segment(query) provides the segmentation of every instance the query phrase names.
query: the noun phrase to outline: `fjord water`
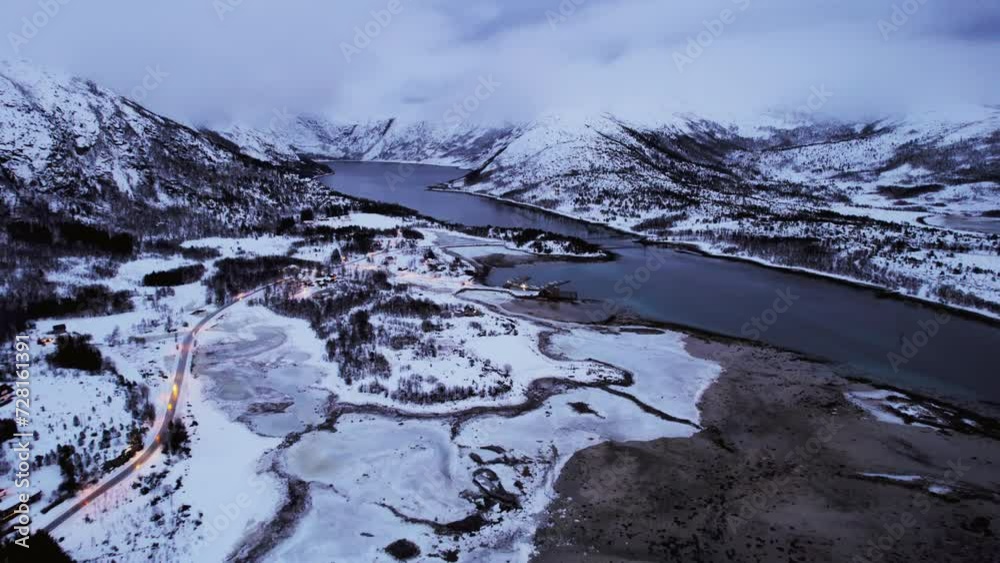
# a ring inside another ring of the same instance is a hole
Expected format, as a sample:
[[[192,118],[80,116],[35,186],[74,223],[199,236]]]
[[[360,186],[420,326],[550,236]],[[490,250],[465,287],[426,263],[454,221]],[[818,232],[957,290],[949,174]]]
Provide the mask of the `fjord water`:
[[[583,238],[612,250],[618,257],[611,262],[547,261],[492,270],[487,282],[498,286],[512,277],[531,276],[533,284],[568,279],[581,298],[592,299],[594,312],[622,306],[648,319],[741,338],[752,336],[764,343],[842,364],[846,374],[855,374],[916,391],[927,391],[964,399],[1000,404],[1000,390],[996,362],[1000,348],[1000,328],[986,321],[953,314],[925,342],[918,332],[929,331],[942,310],[873,290],[743,262],[710,258],[687,252],[637,244],[633,238],[602,227],[495,200],[460,193],[427,190],[428,186],[461,176],[465,171],[456,168],[388,163],[333,162],[335,174],[322,179],[328,186],[345,194],[407,206],[436,219],[463,224],[537,228]],[[753,335],[752,318],[774,321]],[[890,352],[906,362],[890,361]],[[905,342],[915,343],[904,351]]]

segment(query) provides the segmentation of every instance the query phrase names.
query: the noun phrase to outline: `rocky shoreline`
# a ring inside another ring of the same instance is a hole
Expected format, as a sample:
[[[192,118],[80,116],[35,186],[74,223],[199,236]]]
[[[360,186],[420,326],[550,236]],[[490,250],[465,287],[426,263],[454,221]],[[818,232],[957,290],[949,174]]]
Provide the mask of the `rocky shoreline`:
[[[604,443],[579,452],[566,464],[556,484],[557,495],[536,535],[536,562],[741,561],[995,561],[1000,549],[1000,444],[991,428],[965,423],[961,428],[931,427],[912,419],[900,425],[881,421],[851,400],[852,394],[874,393],[870,385],[838,376],[833,366],[786,352],[751,344],[689,335],[686,347],[691,354],[721,363],[724,372],[700,400],[703,430],[689,438],[672,438],[636,443]]]

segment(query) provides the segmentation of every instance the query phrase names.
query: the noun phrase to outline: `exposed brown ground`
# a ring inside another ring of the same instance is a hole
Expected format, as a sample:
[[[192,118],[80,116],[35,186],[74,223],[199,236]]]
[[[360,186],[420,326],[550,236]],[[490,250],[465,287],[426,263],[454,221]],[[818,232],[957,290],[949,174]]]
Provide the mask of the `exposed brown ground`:
[[[829,366],[804,360],[792,354],[744,344],[721,343],[690,337],[689,352],[722,363],[725,372],[700,401],[704,430],[687,439],[665,439],[642,443],[607,443],[578,452],[567,464],[556,484],[558,496],[536,536],[539,563],[683,561],[688,562],[858,561],[939,562],[956,561],[984,563],[1000,561],[1000,442],[993,438],[878,422],[846,400],[843,392],[857,386],[833,374]],[[925,481],[906,482],[859,475],[863,472],[923,476]],[[934,483],[951,487],[949,494],[934,494],[927,489]]]

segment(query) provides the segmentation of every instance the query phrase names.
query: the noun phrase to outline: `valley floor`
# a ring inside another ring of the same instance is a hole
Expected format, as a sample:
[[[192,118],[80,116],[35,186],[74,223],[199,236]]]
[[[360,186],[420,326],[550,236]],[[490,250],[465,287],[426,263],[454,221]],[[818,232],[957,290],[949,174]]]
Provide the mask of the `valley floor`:
[[[476,283],[470,259],[531,259],[525,251],[439,229],[420,228],[421,237],[405,238],[392,217],[364,216],[382,229],[380,250],[345,257],[332,287],[299,277],[260,297],[247,298],[219,315],[199,337],[190,379],[176,407],[190,434],[189,455],[158,455],[135,476],[61,526],[54,535],[77,560],[156,561],[394,561],[407,552],[421,554],[415,560],[473,561],[658,561],[670,554],[701,562],[752,554],[760,559],[847,560],[884,534],[881,526],[913,512],[916,522],[892,543],[896,553],[917,557],[992,553],[998,514],[994,463],[1000,460],[996,422],[931,401],[840,380],[826,366],[763,347],[698,338],[659,328],[578,324],[572,307],[551,307]],[[94,340],[129,375],[136,364],[166,369],[174,361],[174,335],[156,326],[186,322],[205,310],[204,287],[192,283],[155,302],[142,300],[134,313],[72,323],[76,330],[94,329]],[[191,240],[188,246],[215,247],[223,257],[282,255],[324,260],[335,245],[290,237]],[[147,258],[122,265],[123,285],[164,264]],[[170,393],[159,371],[132,376],[149,384],[158,409]],[[110,335],[118,325],[130,334],[145,328],[145,339],[120,342]],[[948,476],[949,461],[972,469]],[[40,336],[58,321],[48,319],[37,326]],[[79,402],[81,417],[92,403]]]

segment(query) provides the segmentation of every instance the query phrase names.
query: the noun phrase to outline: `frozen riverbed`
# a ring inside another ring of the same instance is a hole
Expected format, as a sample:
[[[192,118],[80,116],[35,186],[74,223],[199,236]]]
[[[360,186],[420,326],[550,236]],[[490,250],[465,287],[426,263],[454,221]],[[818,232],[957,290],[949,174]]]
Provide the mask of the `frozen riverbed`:
[[[694,427],[664,419],[644,410],[633,398],[616,395],[598,387],[582,387],[551,397],[536,408],[513,416],[486,413],[455,428],[446,420],[407,420],[397,417],[351,415],[338,418],[335,430],[307,434],[286,452],[287,471],[297,478],[311,482],[315,502],[293,537],[275,552],[289,562],[313,553],[336,554],[348,561],[374,561],[385,557],[383,547],[401,538],[417,543],[423,553],[463,552],[462,560],[525,560],[532,549],[532,538],[540,516],[552,498],[554,481],[564,463],[578,450],[609,440],[639,441],[692,435]],[[629,369],[636,383],[621,390],[672,414],[697,418],[697,398],[718,374],[718,365],[687,356],[681,336],[662,332],[613,334],[578,328],[552,337],[551,351],[565,356],[596,360]],[[454,526],[473,517],[481,527],[476,535],[442,534],[442,527]]]

